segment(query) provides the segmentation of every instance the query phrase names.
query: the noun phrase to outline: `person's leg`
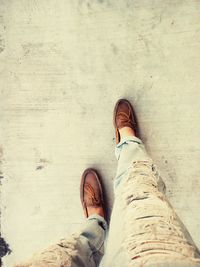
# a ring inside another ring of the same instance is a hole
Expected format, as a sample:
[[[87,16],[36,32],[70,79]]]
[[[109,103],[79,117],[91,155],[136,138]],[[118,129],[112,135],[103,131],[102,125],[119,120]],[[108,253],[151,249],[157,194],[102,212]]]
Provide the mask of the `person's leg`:
[[[106,236],[107,230],[107,223],[105,219],[105,211],[103,205],[103,201],[102,190],[99,178],[96,172],[91,169],[87,169],[83,174],[81,184],[81,199],[85,215],[87,219],[84,226],[78,233],[74,234],[69,238],[60,240],[57,244],[51,246],[43,251],[39,253],[34,255],[28,262],[14,266],[17,267],[98,267],[104,253],[104,241]]]
[[[120,137],[120,127],[117,133],[117,144],[115,152],[118,162],[118,166],[116,178],[114,183],[115,191],[115,200],[111,220],[106,254],[104,258],[104,267],[113,266],[113,267],[128,266],[200,266],[200,255],[188,232],[179,219],[164,195],[164,186],[152,161],[146,152],[141,140],[127,132],[127,136]],[[131,117],[129,108],[123,107],[123,110],[119,112],[121,119],[121,126],[125,124],[131,128],[134,124]],[[124,112],[129,115],[123,116]]]
[[[116,176],[114,182],[114,188],[118,187],[117,186],[123,178],[127,175],[129,170],[131,166],[134,161],[139,161],[150,160],[150,158],[148,155],[142,142],[138,137],[129,135],[127,136],[122,138],[120,142],[116,145],[115,150],[115,155],[118,161],[117,171]]]
[[[16,265],[16,267],[81,267],[79,266],[88,267],[94,267],[98,266],[101,259],[104,253],[104,241],[106,233],[107,224],[104,218],[98,215],[93,215],[86,219],[85,226],[78,233],[74,234],[69,238],[60,240],[57,244],[53,245],[41,252],[36,254],[27,262],[22,264]]]

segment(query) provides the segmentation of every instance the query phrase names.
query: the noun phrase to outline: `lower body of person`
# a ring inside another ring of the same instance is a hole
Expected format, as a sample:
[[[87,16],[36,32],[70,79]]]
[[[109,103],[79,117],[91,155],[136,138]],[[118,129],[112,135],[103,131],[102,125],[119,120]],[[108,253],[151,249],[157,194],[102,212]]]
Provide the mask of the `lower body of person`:
[[[122,99],[117,102],[114,112],[114,123],[116,131],[116,144],[115,154],[118,161],[117,175],[114,181],[114,185],[115,199],[111,219],[106,247],[105,250],[105,241],[108,230],[105,213],[105,206],[100,179],[96,171],[92,169],[88,169],[83,173],[80,190],[82,203],[86,218],[87,218],[84,226],[80,232],[73,234],[70,238],[62,240],[56,244],[39,253],[34,255],[32,259],[23,264],[16,265],[16,267],[96,267],[100,265],[103,267],[139,267],[143,266],[154,267],[179,267],[183,266],[192,267],[200,267],[200,253],[186,229],[167,200],[165,194],[165,186],[158,173],[156,167],[148,155],[142,142],[136,135],[136,122],[131,104],[126,100]]]

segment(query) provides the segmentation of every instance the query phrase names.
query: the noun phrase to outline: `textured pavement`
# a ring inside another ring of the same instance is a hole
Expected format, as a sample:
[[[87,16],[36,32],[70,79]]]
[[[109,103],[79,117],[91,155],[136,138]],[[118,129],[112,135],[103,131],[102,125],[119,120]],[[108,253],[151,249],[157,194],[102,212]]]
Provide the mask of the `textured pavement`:
[[[196,0],[106,0],[76,0],[72,1],[58,0],[0,0],[0,111],[2,177],[1,182],[1,229],[2,235],[13,251],[9,256],[4,257],[4,266],[9,267],[15,263],[27,258],[34,252],[51,244],[75,231],[84,222],[82,209],[79,199],[79,186],[81,174],[86,167],[94,167],[100,170],[106,190],[110,213],[113,200],[112,180],[115,175],[117,161],[114,157],[114,132],[112,124],[112,113],[115,102],[122,97],[128,98],[135,107],[143,140],[149,153],[155,161],[166,184],[168,198],[200,248],[200,215],[199,211],[200,195],[200,89],[200,2]]]

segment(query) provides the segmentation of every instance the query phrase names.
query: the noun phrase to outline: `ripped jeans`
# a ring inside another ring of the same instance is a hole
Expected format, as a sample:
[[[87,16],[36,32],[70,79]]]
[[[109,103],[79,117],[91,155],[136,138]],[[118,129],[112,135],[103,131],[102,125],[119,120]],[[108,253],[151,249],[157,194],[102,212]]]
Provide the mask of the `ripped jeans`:
[[[195,267],[200,267],[200,254],[186,229],[167,200],[164,193],[165,187],[151,159],[148,155],[140,139],[136,137],[130,136],[122,140],[116,147],[115,152],[118,162],[117,174],[114,182],[115,200],[112,213],[108,238],[105,250],[104,243],[107,233],[107,224],[103,218],[95,215],[88,218],[83,229],[79,233],[75,234],[69,239],[63,239],[57,244],[34,256],[29,262],[16,266],[21,267],[93,267],[99,266],[106,267],[139,267],[144,266],[153,267],[178,267],[188,266]]]

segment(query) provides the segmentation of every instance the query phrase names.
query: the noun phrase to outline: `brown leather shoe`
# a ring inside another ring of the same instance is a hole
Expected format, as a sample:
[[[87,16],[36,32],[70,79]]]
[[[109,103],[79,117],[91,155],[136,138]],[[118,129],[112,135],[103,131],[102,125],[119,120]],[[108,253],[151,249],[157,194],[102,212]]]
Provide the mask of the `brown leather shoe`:
[[[118,144],[120,141],[120,136],[119,129],[123,128],[124,127],[128,127],[132,128],[135,132],[137,131],[136,124],[136,119],[133,108],[131,104],[128,100],[124,99],[121,99],[117,101],[117,102],[114,109],[114,118],[113,118],[115,130],[116,130],[116,143]]]
[[[95,169],[89,168],[83,172],[80,188],[80,196],[85,215],[87,217],[91,216],[89,215],[97,214],[105,218],[105,214],[104,203],[102,187],[99,177]]]

